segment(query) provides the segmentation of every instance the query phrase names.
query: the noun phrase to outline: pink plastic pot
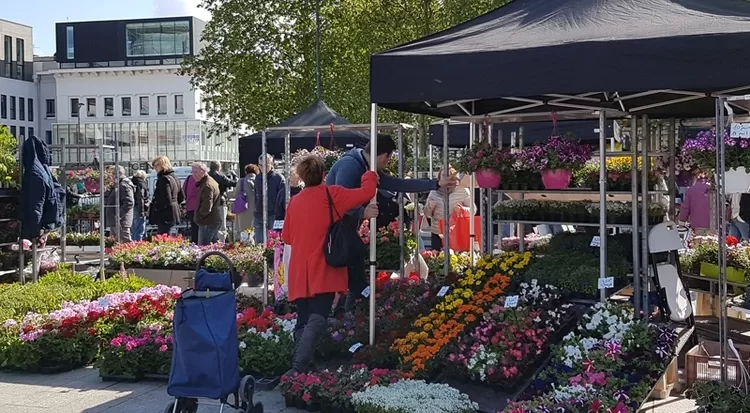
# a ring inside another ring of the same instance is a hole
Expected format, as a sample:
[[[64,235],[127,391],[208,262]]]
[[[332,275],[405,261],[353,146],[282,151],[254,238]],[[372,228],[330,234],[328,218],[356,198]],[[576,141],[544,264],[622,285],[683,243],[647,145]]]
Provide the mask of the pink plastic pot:
[[[481,188],[497,188],[501,185],[502,181],[502,174],[498,171],[486,169],[481,169],[476,171],[476,179],[477,185]]]
[[[564,169],[556,169],[552,170],[544,170],[541,175],[542,179],[545,189],[554,190],[558,190],[565,189],[569,187],[572,176],[572,171]]]

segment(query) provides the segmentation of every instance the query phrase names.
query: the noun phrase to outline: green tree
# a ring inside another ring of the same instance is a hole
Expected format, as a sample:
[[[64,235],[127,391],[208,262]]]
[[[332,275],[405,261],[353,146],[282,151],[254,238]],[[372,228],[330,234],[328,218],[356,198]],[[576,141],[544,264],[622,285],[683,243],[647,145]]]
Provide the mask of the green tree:
[[[17,155],[18,151],[18,141],[16,137],[11,134],[6,126],[0,124],[0,183],[0,187],[17,187],[19,183],[19,170],[18,166],[19,162]]]
[[[245,124],[257,129],[272,126],[302,110],[314,102],[316,96],[315,67],[315,16],[316,0],[280,1],[276,2],[253,0],[203,0],[202,5],[213,15],[203,33],[203,48],[198,55],[185,61],[182,71],[191,76],[194,87],[202,91],[207,115],[233,126]],[[321,53],[323,100],[354,123],[369,123],[369,59],[372,54],[444,29],[493,9],[509,0],[320,0],[322,28]],[[427,122],[427,118],[389,111],[381,111],[380,122]]]

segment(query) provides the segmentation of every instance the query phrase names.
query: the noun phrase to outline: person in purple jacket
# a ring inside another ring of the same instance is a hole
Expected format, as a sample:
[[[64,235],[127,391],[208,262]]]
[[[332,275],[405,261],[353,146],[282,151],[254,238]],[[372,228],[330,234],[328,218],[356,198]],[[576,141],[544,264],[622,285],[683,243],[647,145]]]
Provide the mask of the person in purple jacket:
[[[183,192],[185,193],[186,201],[185,206],[187,214],[187,218],[190,224],[190,241],[194,243],[198,243],[198,226],[194,221],[194,215],[197,204],[198,196],[198,188],[196,183],[191,174],[185,180],[183,184]]]
[[[395,141],[388,135],[379,135],[377,139],[377,156],[375,160],[370,159],[370,142],[364,149],[356,148],[351,150],[342,156],[331,168],[326,178],[326,185],[338,185],[348,188],[358,188],[361,184],[361,178],[374,162],[379,173],[379,189],[385,190],[397,193],[414,193],[427,192],[444,188],[449,190],[454,188],[458,182],[456,176],[452,175],[445,176],[439,180],[419,179],[402,179],[391,176],[385,170],[396,148]],[[346,312],[353,311],[356,299],[362,296],[361,292],[367,287],[366,266],[366,249],[362,247],[363,256],[359,259],[355,259],[349,265],[349,292],[346,302]],[[341,221],[353,231],[357,231],[362,220],[378,217],[378,204],[369,203],[346,212]]]

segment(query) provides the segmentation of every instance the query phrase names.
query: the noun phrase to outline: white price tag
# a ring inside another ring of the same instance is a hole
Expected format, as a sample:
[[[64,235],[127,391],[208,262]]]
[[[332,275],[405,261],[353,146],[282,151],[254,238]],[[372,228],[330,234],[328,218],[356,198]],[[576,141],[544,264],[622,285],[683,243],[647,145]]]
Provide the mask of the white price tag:
[[[513,295],[515,296],[510,296],[506,297],[505,302],[505,308],[514,308],[518,306],[519,296],[517,295]]]
[[[597,248],[601,246],[601,240],[600,236],[594,236],[590,244],[591,247],[597,247]]]
[[[249,233],[245,232],[241,232],[240,235],[240,239],[242,243],[248,243],[249,241]]]
[[[356,352],[357,350],[363,346],[364,345],[360,343],[356,343],[350,347],[349,350],[352,353]]]
[[[599,278],[598,281],[598,289],[614,288],[614,277],[606,277],[604,278]]]
[[[273,229],[276,230],[282,230],[283,228],[284,221],[282,220],[275,220],[273,224]]]
[[[370,288],[368,285],[366,288],[362,290],[361,295],[367,298],[370,294]]]
[[[730,138],[743,138],[745,139],[750,138],[750,123],[732,123],[730,127]]]
[[[443,286],[439,291],[437,294],[438,297],[442,297],[446,295],[449,290],[449,287],[447,286]]]

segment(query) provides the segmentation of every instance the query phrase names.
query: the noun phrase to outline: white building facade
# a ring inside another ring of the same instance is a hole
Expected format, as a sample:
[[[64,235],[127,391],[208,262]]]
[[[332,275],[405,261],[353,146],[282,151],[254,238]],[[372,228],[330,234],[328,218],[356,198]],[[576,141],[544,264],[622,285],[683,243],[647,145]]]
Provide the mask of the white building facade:
[[[33,29],[29,26],[0,19],[0,124],[7,126],[13,135],[22,139],[38,133],[38,106],[37,89],[33,81]]]

